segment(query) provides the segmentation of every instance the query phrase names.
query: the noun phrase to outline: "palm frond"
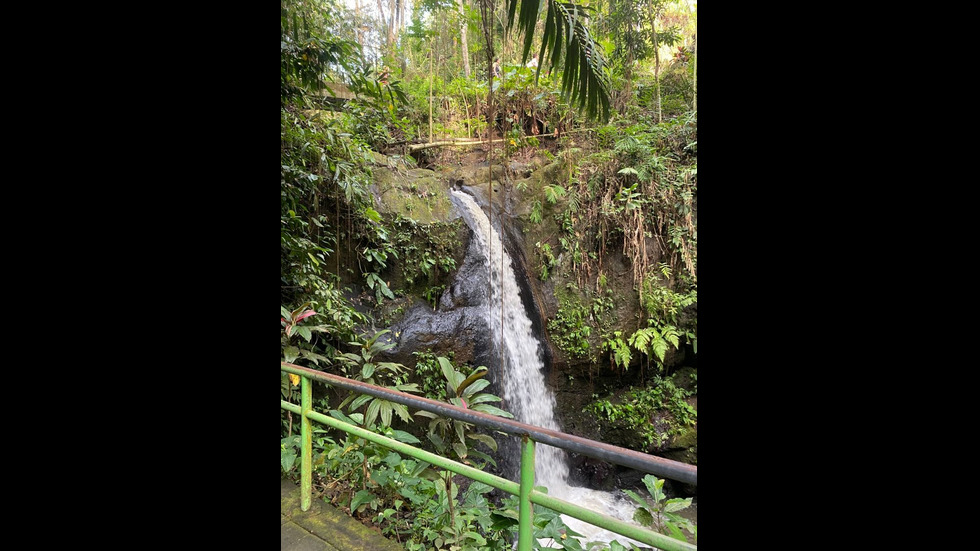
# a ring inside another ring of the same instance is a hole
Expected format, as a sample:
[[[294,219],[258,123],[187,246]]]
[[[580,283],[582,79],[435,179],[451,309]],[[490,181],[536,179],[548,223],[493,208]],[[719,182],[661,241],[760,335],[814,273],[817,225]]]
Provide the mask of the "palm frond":
[[[545,59],[549,60],[551,70],[557,67],[562,68],[562,92],[571,104],[586,112],[589,118],[595,119],[600,117],[605,122],[609,117],[609,98],[608,83],[604,74],[605,61],[586,24],[594,8],[556,0],[522,0],[519,15],[515,21],[517,0],[508,0],[508,32],[517,23],[518,31],[524,34],[522,63],[527,61],[534,36],[534,31],[542,1],[547,2],[544,31],[536,76],[538,79]]]

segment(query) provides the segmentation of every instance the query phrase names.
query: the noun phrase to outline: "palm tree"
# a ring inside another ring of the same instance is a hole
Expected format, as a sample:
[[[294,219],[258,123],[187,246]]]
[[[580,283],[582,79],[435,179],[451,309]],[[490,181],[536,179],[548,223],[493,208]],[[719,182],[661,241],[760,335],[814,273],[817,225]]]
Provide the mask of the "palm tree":
[[[586,26],[586,22],[594,8],[556,0],[522,0],[520,11],[516,20],[518,0],[507,0],[508,33],[516,22],[519,30],[524,36],[522,64],[527,62],[530,52],[539,15],[542,11],[542,4],[547,4],[545,25],[539,57],[542,61],[537,70],[536,80],[540,73],[544,60],[548,60],[551,68],[562,67],[562,91],[572,104],[585,111],[590,119],[600,118],[606,122],[609,117],[609,96],[608,83],[604,74],[605,60]]]

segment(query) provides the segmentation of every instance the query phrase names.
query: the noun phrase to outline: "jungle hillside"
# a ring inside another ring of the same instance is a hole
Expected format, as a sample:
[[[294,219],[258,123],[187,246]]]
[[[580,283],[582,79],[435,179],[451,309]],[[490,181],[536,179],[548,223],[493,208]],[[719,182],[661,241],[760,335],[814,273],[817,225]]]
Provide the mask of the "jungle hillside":
[[[514,319],[521,318],[542,382],[539,391],[555,398],[551,414],[562,432],[697,466],[697,13],[695,0],[281,0],[281,361],[519,421],[529,409],[509,385],[518,363],[505,354]],[[340,431],[317,427],[313,439],[313,494],[411,550],[511,549],[517,533],[516,498]],[[319,385],[312,391],[315,408],[336,418],[514,481],[520,453],[509,437],[385,400]],[[618,494],[635,509],[634,522],[696,545],[696,488],[575,454],[567,455],[568,484]],[[565,549],[630,549],[627,544],[580,537],[556,512],[535,508],[535,535]],[[300,450],[298,415],[281,410],[281,475],[297,478]],[[281,372],[281,399],[299,404],[299,376]]]

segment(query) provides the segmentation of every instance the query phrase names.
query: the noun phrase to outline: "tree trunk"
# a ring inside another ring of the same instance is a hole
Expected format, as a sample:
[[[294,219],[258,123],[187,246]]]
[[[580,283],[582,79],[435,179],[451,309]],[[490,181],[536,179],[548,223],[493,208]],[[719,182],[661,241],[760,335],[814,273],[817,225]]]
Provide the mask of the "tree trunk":
[[[694,78],[693,109],[696,113],[697,109],[697,60],[698,56],[697,33],[697,19],[694,25],[696,25],[694,39],[694,46],[693,50],[694,62]]]
[[[382,0],[377,0],[377,4],[379,15],[379,20],[383,26],[384,24],[385,26],[386,20],[384,14]],[[389,33],[390,35],[390,31],[389,29]]]
[[[433,69],[432,71],[434,51],[431,47],[430,49],[429,55],[430,59],[430,64],[429,75],[430,79],[429,96],[429,142],[432,142],[433,130]]]
[[[466,0],[461,0],[459,6],[459,13],[461,20],[461,45],[464,71],[466,79],[469,79],[471,74],[471,69],[468,52],[468,38],[467,34],[468,28],[468,23],[465,14],[464,5]]]
[[[394,45],[396,13],[397,9],[395,4],[396,0],[389,0],[389,21],[387,37],[388,53],[390,54]]]
[[[360,13],[360,0],[355,0],[355,38],[358,44],[363,47],[363,40],[361,34],[361,30],[360,26],[361,22]]]
[[[660,82],[659,78],[660,70],[659,41],[656,29],[656,15],[654,15],[653,28],[654,49],[655,59],[655,91],[657,110],[656,109],[657,120],[658,124],[662,122],[662,116],[661,93]]]

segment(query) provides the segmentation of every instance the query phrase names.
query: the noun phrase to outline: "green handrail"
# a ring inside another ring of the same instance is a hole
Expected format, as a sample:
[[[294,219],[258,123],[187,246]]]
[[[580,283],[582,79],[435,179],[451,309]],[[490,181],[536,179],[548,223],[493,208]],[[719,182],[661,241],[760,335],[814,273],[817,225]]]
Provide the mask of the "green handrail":
[[[527,434],[522,434],[520,484],[505,479],[347,423],[315,411],[312,407],[312,379],[329,384],[341,378],[281,361],[281,371],[301,376],[301,406],[281,399],[281,409],[301,415],[301,439],[302,443],[301,466],[301,509],[308,511],[312,503],[312,420],[383,446],[397,452],[464,476],[519,497],[518,551],[532,551],[533,532],[531,504],[537,504],[665,551],[696,551],[696,546],[579,506],[537,491],[533,489],[535,462],[535,441]],[[417,407],[445,415],[445,408],[452,408],[458,416],[466,417],[466,421],[487,426],[478,419],[472,419],[472,411],[408,395],[373,385],[358,382],[358,387],[371,387],[371,394],[380,393],[391,399],[397,395],[408,396]],[[608,445],[595,442],[599,448],[608,448]],[[522,426],[519,422],[507,421],[511,425]],[[694,467],[694,482],[696,485],[696,467]]]

